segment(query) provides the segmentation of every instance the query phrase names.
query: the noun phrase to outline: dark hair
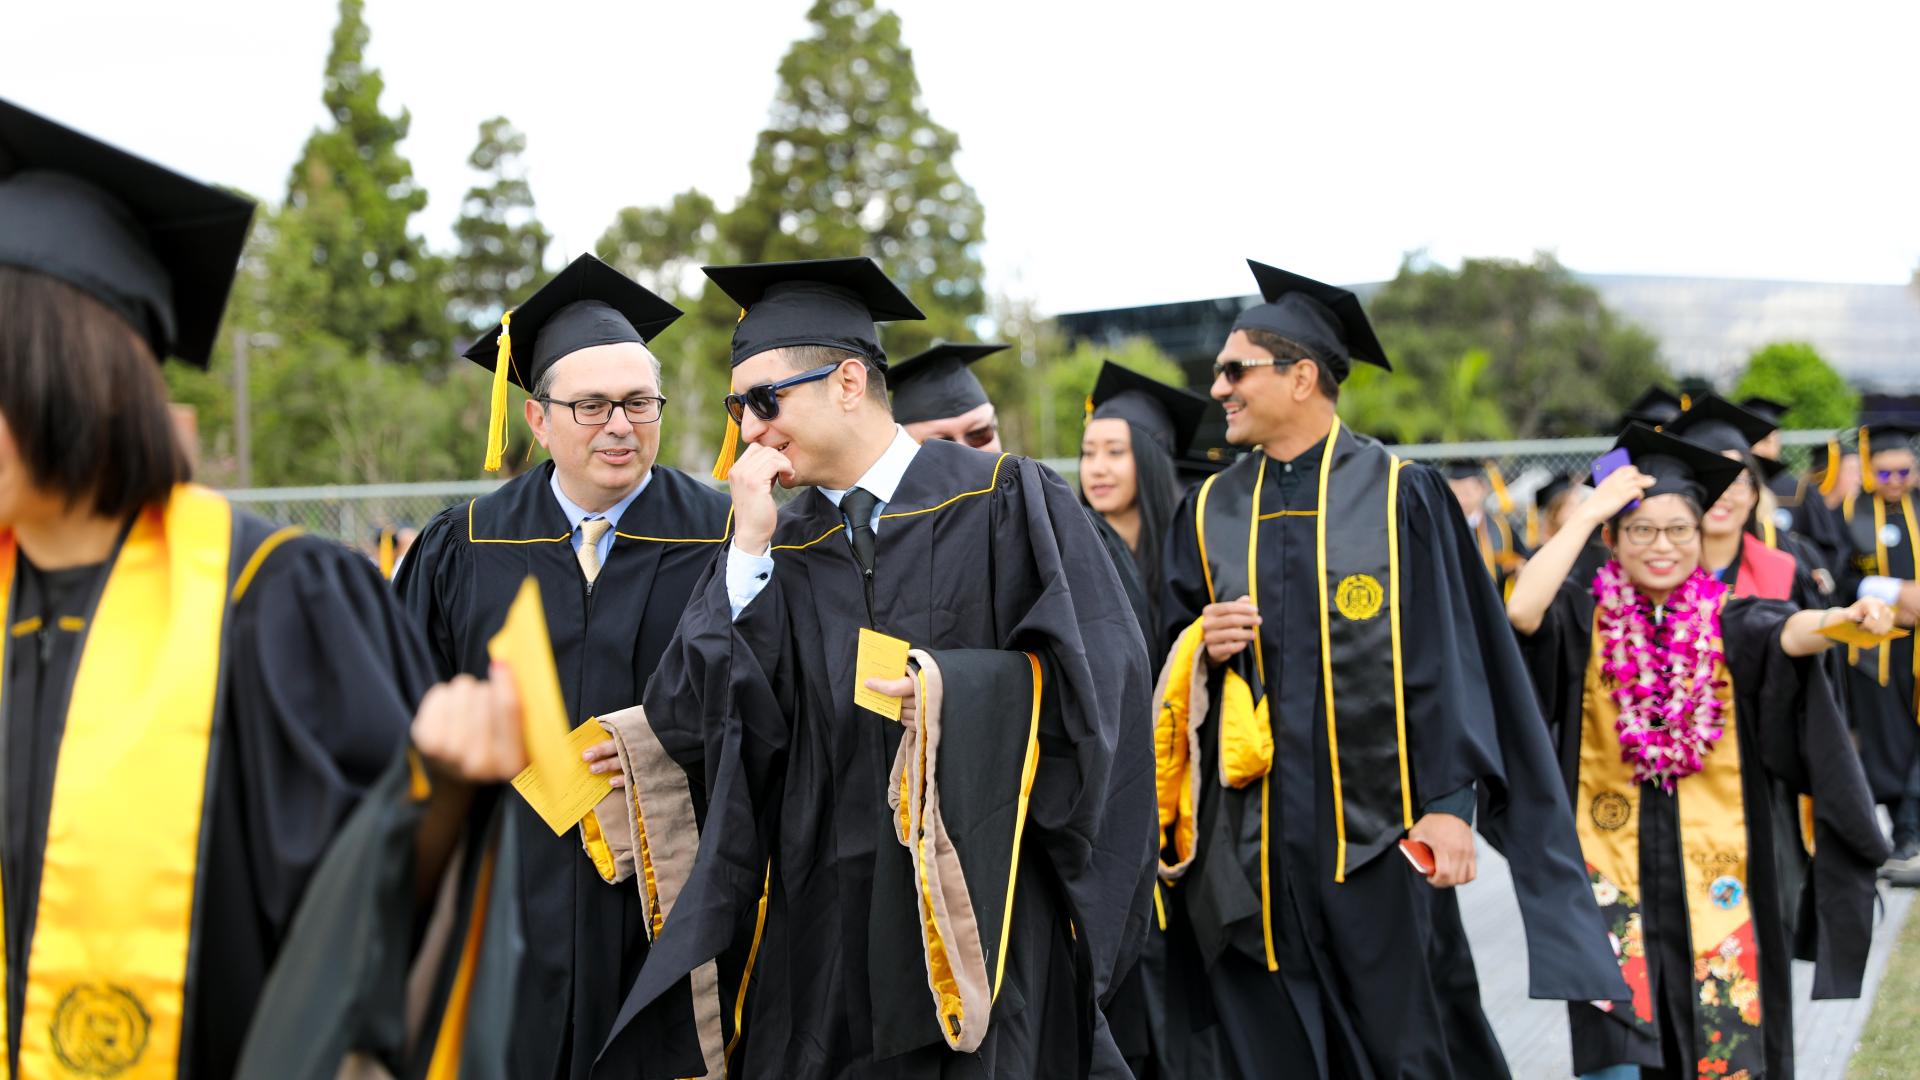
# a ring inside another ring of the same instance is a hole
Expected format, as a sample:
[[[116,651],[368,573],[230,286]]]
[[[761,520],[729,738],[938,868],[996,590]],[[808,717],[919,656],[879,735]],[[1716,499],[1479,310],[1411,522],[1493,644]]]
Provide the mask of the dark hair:
[[[1737,448],[1744,472],[1752,486],[1754,498],[1742,531],[1757,537],[1765,537],[1760,522],[1760,512],[1762,504],[1762,494],[1767,488],[1763,473],[1756,458],[1748,448]]]
[[[1135,467],[1135,504],[1139,517],[1139,538],[1133,556],[1150,608],[1150,624],[1142,630],[1150,635],[1157,632],[1150,628],[1158,625],[1158,601],[1163,575],[1161,554],[1180,498],[1180,488],[1173,459],[1161,445],[1131,421],[1127,421]],[[1080,502],[1091,508],[1082,483],[1080,487]]]
[[[1337,403],[1340,391],[1339,382],[1334,376],[1327,360],[1316,351],[1291,339],[1270,331],[1250,327],[1241,329],[1251,343],[1269,352],[1279,359],[1296,361],[1303,357],[1313,360],[1316,366],[1318,391],[1327,399]]]
[[[167,498],[174,486],[191,479],[191,462],[174,424],[158,362],[147,343],[126,321],[86,293],[48,275],[0,265],[0,408],[34,487],[64,493],[69,507],[87,500],[95,515],[120,519]]]
[[[884,371],[869,357],[833,346],[815,345],[788,346],[784,352],[790,367],[799,373],[830,364],[836,364],[849,359],[860,359],[866,371],[868,382],[868,397],[877,400],[880,406],[891,415],[891,408]]]

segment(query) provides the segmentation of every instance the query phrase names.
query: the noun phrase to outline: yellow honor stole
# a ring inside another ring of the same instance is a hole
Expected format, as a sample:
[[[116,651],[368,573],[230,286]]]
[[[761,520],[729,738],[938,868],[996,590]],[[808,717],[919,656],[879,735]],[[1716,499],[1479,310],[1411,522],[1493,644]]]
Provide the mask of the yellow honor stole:
[[[1849,496],[1843,504],[1843,515],[1854,543],[1856,569],[1864,574],[1913,579],[1920,568],[1920,556],[1915,555],[1911,545],[1920,541],[1920,524],[1916,519],[1913,497],[1909,494],[1891,506],[1883,497],[1869,494],[1870,515],[1856,513],[1858,496]],[[1875,678],[1880,686],[1889,686],[1895,645],[1889,643],[1873,648],[1849,647],[1849,663]],[[1912,672],[1920,682],[1920,649],[1909,644]],[[1889,528],[1890,513],[1898,513],[1905,533],[1896,526]],[[1916,700],[1908,705],[1920,713],[1920,687],[1916,687]],[[1896,542],[1893,546],[1888,543],[1890,537]]]
[[[1705,758],[1702,771],[1679,779],[1674,797],[1682,859],[1690,954],[1693,959],[1694,1044],[1705,1059],[1726,1062],[1727,1071],[1761,1068],[1763,1048],[1760,1030],[1759,961],[1752,914],[1739,733],[1730,680],[1723,659],[1714,674],[1724,706],[1724,733]],[[1615,726],[1619,711],[1604,673],[1596,612],[1594,639],[1585,675],[1575,817],[1579,838],[1597,903],[1603,912],[1623,975],[1634,996],[1630,1010],[1613,1010],[1613,1017],[1652,1036],[1656,1028],[1642,919],[1640,819],[1642,798],[1661,798],[1633,781],[1633,766],[1623,759]]]
[[[69,699],[54,785],[20,1036],[20,1075],[27,1077],[172,1077],[178,1069],[205,788],[218,687],[233,531],[230,504],[210,490],[182,485],[163,507],[141,512],[116,557],[90,622]],[[17,552],[12,533],[0,533],[0,606],[9,612]],[[7,635],[0,635],[0,673],[4,668]],[[5,1035],[6,1012],[0,1009],[0,1038]]]

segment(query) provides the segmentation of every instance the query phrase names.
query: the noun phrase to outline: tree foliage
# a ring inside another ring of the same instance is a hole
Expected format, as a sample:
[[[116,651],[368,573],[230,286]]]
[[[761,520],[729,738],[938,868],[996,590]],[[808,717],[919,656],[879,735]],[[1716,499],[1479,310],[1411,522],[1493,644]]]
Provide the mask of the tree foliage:
[[[533,195],[520,162],[527,140],[504,116],[481,122],[478,140],[467,162],[483,181],[467,191],[453,229],[457,247],[443,284],[451,315],[463,337],[483,335],[497,323],[503,310],[530,294],[552,276],[544,262],[551,236],[535,215]]]
[[[1343,391],[1343,411],[1357,424],[1386,439],[1413,441],[1585,435],[1608,430],[1621,408],[1651,383],[1667,381],[1654,338],[1610,312],[1597,293],[1544,253],[1527,262],[1498,259],[1466,259],[1457,271],[1435,266],[1416,254],[1404,260],[1397,274],[1367,305],[1395,368],[1390,378],[1361,364]]]
[[[1860,396],[1811,344],[1800,342],[1772,342],[1751,354],[1734,388],[1734,397],[1761,396],[1790,405],[1781,424],[1787,430],[1840,428],[1853,424],[1859,412]]]

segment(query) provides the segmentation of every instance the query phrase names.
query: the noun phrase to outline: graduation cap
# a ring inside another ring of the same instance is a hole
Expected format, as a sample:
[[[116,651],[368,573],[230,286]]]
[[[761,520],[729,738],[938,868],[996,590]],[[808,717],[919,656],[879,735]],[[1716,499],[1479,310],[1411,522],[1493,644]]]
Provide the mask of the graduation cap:
[[[72,285],[103,303],[134,328],[162,361],[170,355],[202,368],[208,364],[255,206],[251,201],[193,180],[0,99],[0,264],[42,273]]]
[[[1536,508],[1543,510],[1563,494],[1586,483],[1586,475],[1582,473],[1567,472],[1555,475],[1549,479],[1534,492],[1533,503]]]
[[[1738,404],[1743,408],[1772,423],[1777,429],[1781,424],[1785,413],[1791,406],[1773,399],[1761,396],[1750,395],[1741,399]]]
[[[1636,423],[1629,425],[1616,442],[1615,449],[1626,449],[1632,466],[1655,479],[1655,483],[1639,496],[1643,500],[1665,494],[1689,495],[1700,508],[1710,507],[1739,476],[1744,467],[1741,461],[1729,458],[1688,440]]]
[[[463,356],[493,371],[486,470],[499,470],[505,449],[507,386],[511,383],[530,393],[551,365],[578,350],[600,345],[631,342],[645,344],[680,317],[682,311],[592,255],[584,253],[521,304],[502,315],[502,322],[467,349]],[[515,348],[515,339],[532,346]]]
[[[1144,432],[1170,456],[1183,453],[1192,441],[1211,400],[1187,390],[1170,386],[1108,360],[1103,364],[1089,399],[1092,408],[1088,420],[1119,418]]]
[[[1248,259],[1265,302],[1240,313],[1232,330],[1256,329],[1274,333],[1307,347],[1320,357],[1337,382],[1345,380],[1354,359],[1391,370],[1391,365],[1354,292]]]
[[[841,349],[869,359],[882,373],[887,370],[886,356],[878,340],[877,322],[924,320],[924,314],[869,256],[703,267],[703,273],[742,309],[732,337],[731,366],[770,350],[809,345]],[[738,426],[729,415],[722,449],[713,471],[715,479],[724,479],[737,450]]]
[[[1622,414],[1619,426],[1623,430],[1636,422],[1656,429],[1678,417],[1684,408],[1681,399],[1667,390],[1657,387],[1651,387],[1631,402]]]
[[[974,362],[1007,349],[1005,344],[965,344],[936,342],[932,347],[892,367],[887,378],[895,421],[902,424],[956,417],[988,403],[989,398],[969,367]]]
[[[1859,428],[1858,437],[1859,455],[1862,461],[1861,478],[1862,488],[1870,494],[1877,489],[1876,479],[1870,464],[1874,445],[1878,444],[1880,450],[1897,449],[1910,449],[1913,438],[1920,433],[1920,425],[1902,420],[1886,420],[1864,424]],[[1837,474],[1837,469],[1830,469],[1830,473]]]
[[[1692,400],[1690,408],[1666,424],[1662,430],[1718,452],[1732,450],[1749,451],[1751,447],[1777,428],[1776,423],[1714,394],[1708,394]]]

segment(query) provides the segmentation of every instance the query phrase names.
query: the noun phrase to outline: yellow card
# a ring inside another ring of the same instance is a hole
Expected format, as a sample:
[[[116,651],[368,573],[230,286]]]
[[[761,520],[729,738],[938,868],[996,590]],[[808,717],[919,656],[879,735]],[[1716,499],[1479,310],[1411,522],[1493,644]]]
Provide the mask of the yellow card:
[[[1873,648],[1890,641],[1909,636],[1909,632],[1898,628],[1892,628],[1886,635],[1876,635],[1866,632],[1859,624],[1844,620],[1819,630],[1822,635],[1840,643],[1859,648]]]
[[[871,679],[897,679],[906,675],[910,646],[908,642],[862,627],[859,632],[854,688],[855,704],[895,721],[901,718],[901,699],[869,690],[865,684]]]
[[[611,738],[595,719],[588,719],[565,738],[564,745],[570,761],[558,778],[550,777],[531,764],[512,780],[512,785],[557,835],[563,835],[580,822],[612,789],[607,776],[592,773],[581,755],[590,747]]]
[[[512,783],[557,834],[563,834],[581,819],[610,788],[605,778],[588,772],[579,747],[571,744],[582,736],[578,728],[570,734],[536,579],[527,577],[509,609],[504,625],[488,644],[489,657],[510,669],[521,700],[523,713],[523,735],[530,764]],[[586,799],[585,782],[591,780],[600,786],[594,799]],[[576,813],[572,807],[585,800]]]

